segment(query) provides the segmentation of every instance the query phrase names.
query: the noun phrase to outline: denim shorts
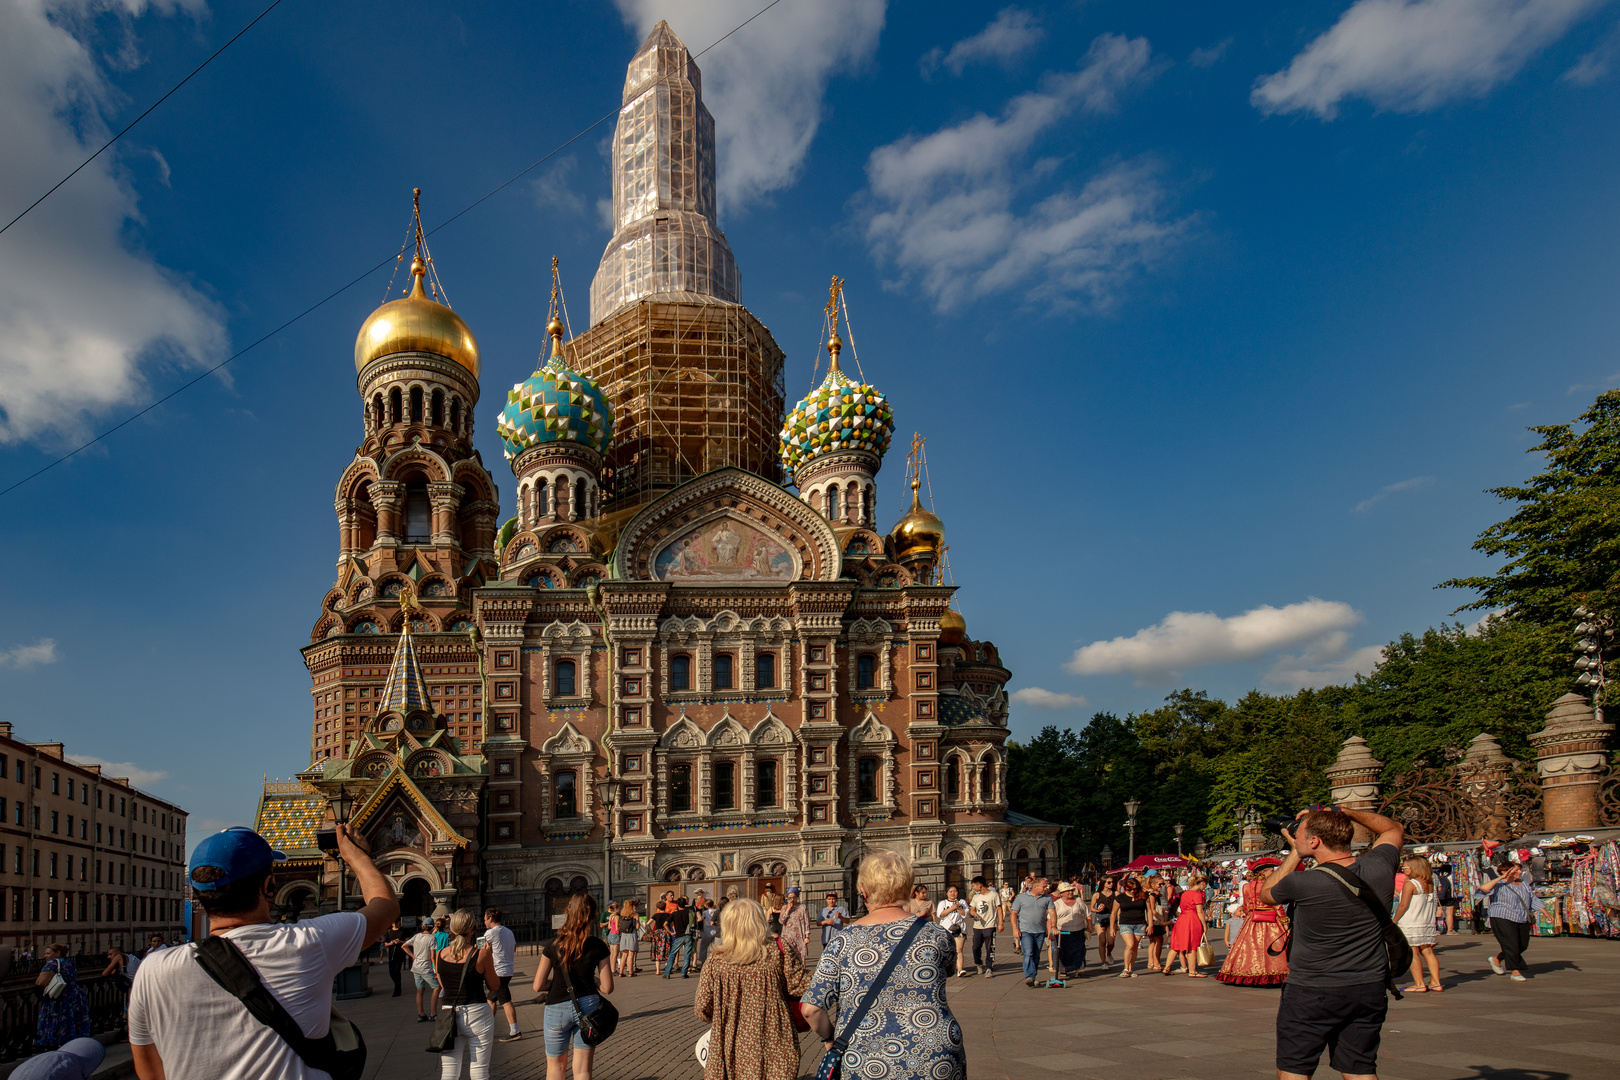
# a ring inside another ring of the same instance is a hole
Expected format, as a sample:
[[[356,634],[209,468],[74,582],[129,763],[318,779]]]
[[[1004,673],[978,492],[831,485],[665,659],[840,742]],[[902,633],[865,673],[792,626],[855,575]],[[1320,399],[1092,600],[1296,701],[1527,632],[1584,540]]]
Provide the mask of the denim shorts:
[[[1146,936],[1147,930],[1147,924],[1135,924],[1123,923],[1119,925],[1119,932],[1139,937]]]
[[[418,989],[438,989],[439,985],[435,976],[431,973],[421,973],[412,971],[415,987]]]
[[[606,934],[605,939],[607,944],[611,946],[619,945],[621,936],[619,933],[610,933],[612,932]]]
[[[544,1032],[547,1057],[562,1057],[567,1054],[571,1035],[573,1048],[578,1049],[590,1049],[579,1032],[578,1020],[573,1002],[566,1001],[558,1004],[546,1004],[544,1015]],[[593,994],[578,997],[579,1012],[585,1013],[591,1011],[599,1000],[598,995]]]

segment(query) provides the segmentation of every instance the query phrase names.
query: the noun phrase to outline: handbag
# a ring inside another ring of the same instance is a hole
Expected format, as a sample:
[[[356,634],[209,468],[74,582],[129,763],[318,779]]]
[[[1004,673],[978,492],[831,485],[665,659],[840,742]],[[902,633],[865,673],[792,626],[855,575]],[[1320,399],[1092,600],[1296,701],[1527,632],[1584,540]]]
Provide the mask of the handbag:
[[[425,1048],[427,1052],[443,1053],[453,1049],[457,1032],[457,1022],[456,1005],[442,1007],[435,1018],[429,1041]],[[459,995],[465,999],[466,980],[476,964],[477,950],[470,950],[461,974]]]
[[[1214,950],[1212,945],[1205,941],[1199,947],[1197,951],[1196,961],[1197,965],[1204,966],[1214,965],[1215,959]]]
[[[1331,865],[1319,865],[1315,869],[1326,873],[1350,893],[1363,901],[1373,912],[1379,924],[1386,957],[1385,981],[1387,990],[1399,1001],[1404,997],[1396,982],[1410,969],[1414,952],[1404,933],[1394,924],[1388,903],[1379,903],[1365,883],[1349,869]]]
[[[366,1046],[358,1028],[334,1009],[331,1014],[328,1034],[316,1040],[306,1036],[293,1018],[264,985],[257,971],[234,943],[215,934],[198,945],[195,956],[197,962],[214,981],[243,1004],[254,1018],[277,1033],[309,1069],[327,1072],[336,1080],[360,1080],[366,1064]]]
[[[582,1011],[565,964],[558,958],[555,963],[570,997],[578,1023],[581,1037],[587,1045],[594,1048],[612,1035],[619,1020],[618,1010],[604,997],[598,994],[598,1006],[588,1013]]]
[[[804,1017],[801,996],[788,993],[784,989],[784,996],[794,1031],[799,1032],[807,1032],[811,1030],[811,1026]],[[785,946],[779,938],[776,943],[779,951],[779,955],[785,955]]]
[[[59,971],[53,974],[43,991],[45,997],[51,1000],[55,1000],[61,997],[67,987],[66,981]]]
[[[875,1002],[881,989],[927,920],[918,916],[902,936],[888,959],[873,980],[861,1002],[845,1023],[841,1023],[842,1034],[835,1039],[833,1047],[825,1052],[815,1074],[817,1080],[841,1080],[841,1063],[850,1037],[859,1027],[865,1016]]]

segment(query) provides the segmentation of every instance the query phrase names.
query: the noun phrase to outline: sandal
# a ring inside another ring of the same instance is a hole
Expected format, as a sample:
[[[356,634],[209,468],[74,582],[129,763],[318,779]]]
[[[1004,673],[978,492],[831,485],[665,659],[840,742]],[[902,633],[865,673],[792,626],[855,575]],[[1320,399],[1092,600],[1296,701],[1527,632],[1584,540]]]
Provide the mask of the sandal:
[[[1127,979],[1133,977],[1132,973],[1128,972],[1123,972],[1118,975],[1118,978],[1123,979]]]
[[[1200,973],[1189,973],[1189,977],[1198,979],[1209,978],[1210,976],[1206,974]]]
[[[1400,988],[1402,993],[1417,993],[1426,992],[1426,988],[1421,986],[1416,986],[1414,985]]]
[[[1444,993],[1444,986],[1437,984],[1428,988],[1427,992]]]

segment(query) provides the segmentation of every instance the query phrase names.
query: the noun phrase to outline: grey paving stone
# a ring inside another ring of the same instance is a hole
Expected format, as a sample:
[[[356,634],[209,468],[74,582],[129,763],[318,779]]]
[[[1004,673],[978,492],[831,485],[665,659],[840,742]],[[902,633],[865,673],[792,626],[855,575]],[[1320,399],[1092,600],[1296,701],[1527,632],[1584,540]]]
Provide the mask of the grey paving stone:
[[[1070,1024],[1051,1026],[1045,1029],[1073,1036],[1081,1037],[1102,1035],[1129,1030],[1127,1029],[1109,1025],[1090,1022],[1079,1022]]]
[[[1147,1044],[1133,1044],[1139,1049],[1176,1056],[1190,1058],[1238,1052],[1248,1048],[1228,1044],[1217,1040],[1181,1039],[1179,1040],[1168,1040]]]
[[[1444,1053],[1404,1058],[1402,1063],[1415,1062],[1463,1071],[1469,1076],[1494,1077],[1501,1076],[1504,1071],[1515,1070],[1537,1077],[1547,1077],[1549,1073],[1545,1062],[1532,1062],[1514,1059],[1507,1059],[1497,1056],[1493,1048],[1474,1051]],[[1380,1076],[1385,1075],[1381,1067]]]
[[[1545,1044],[1531,1047],[1538,1050],[1596,1058],[1620,1062],[1620,1044],[1588,1041],[1575,1041],[1555,1044]]]
[[[1393,1033],[1406,1033],[1422,1035],[1442,1035],[1473,1031],[1478,1029],[1471,1027],[1416,1019],[1392,1018],[1386,1021],[1384,1031],[1386,1035]]]
[[[1211,1013],[1167,1013],[1155,1017],[1155,1022],[1183,1026],[1190,1026],[1214,1023],[1230,1023],[1235,1018]]]
[[[1574,1016],[1524,1012],[1483,1014],[1479,1019],[1501,1022],[1539,1026],[1561,1026],[1600,1022],[1590,1018]]]
[[[1116,1061],[1075,1053],[1058,1054],[1013,1059],[1021,1063],[1055,1071],[1068,1071],[1116,1065]]]

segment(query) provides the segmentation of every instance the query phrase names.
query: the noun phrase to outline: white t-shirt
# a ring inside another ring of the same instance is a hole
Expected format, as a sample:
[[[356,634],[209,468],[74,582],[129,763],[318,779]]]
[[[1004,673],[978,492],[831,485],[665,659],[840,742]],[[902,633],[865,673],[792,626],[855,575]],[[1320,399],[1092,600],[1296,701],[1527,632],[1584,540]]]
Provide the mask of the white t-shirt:
[[[433,958],[437,947],[434,933],[422,932],[412,937],[407,944],[412,954],[412,973],[420,975],[429,975],[433,973]]]
[[[485,931],[484,940],[490,949],[496,977],[511,977],[514,971],[515,936],[512,930],[503,925],[498,925]]]
[[[937,903],[935,913],[936,921],[946,930],[962,930],[966,929],[966,923],[968,906],[966,902],[959,899],[955,901],[943,899]]]
[[[987,930],[996,928],[999,922],[999,910],[1003,901],[994,890],[987,890],[973,894],[968,903],[973,915],[973,928]]]
[[[309,1069],[280,1036],[254,1018],[241,1003],[217,984],[195,960],[196,945],[189,944],[148,955],[131,990],[128,1018],[130,1043],[156,1046],[167,1080],[330,1080],[326,1072]],[[334,976],[355,961],[366,935],[366,916],[353,912],[331,914],[293,924],[253,924],[223,932],[256,968],[264,984],[310,1038],[320,1038],[329,1031]]]

